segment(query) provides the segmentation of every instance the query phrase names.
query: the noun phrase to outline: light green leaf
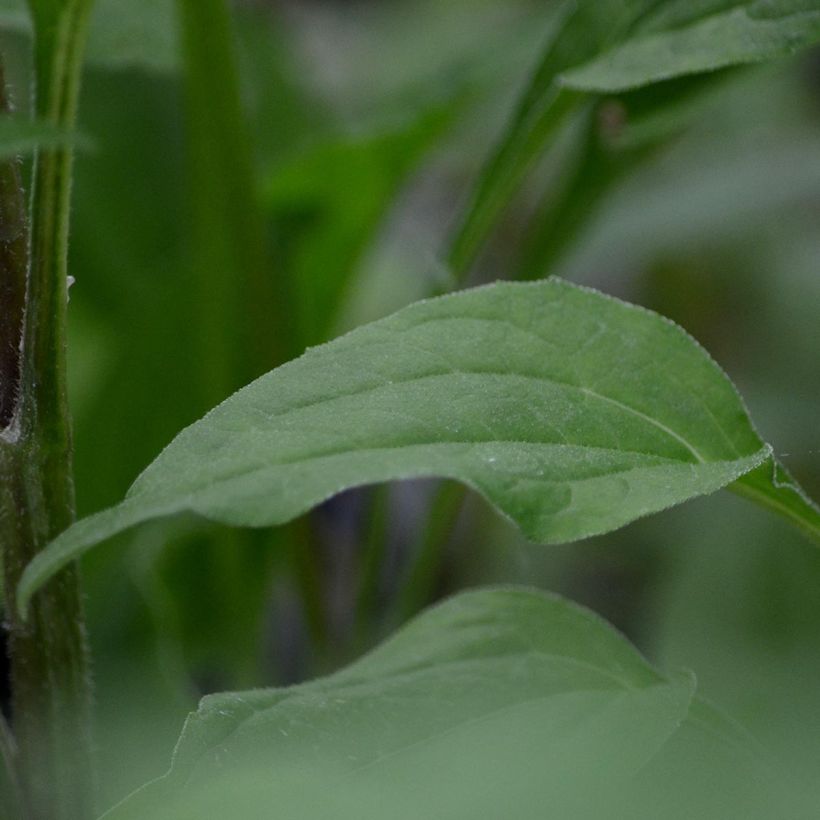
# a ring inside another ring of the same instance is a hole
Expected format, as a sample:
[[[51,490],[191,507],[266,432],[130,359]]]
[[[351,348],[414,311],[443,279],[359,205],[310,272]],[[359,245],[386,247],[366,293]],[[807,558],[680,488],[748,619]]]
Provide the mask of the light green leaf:
[[[563,85],[573,89],[601,93],[614,93],[685,75],[711,71],[728,66],[758,62],[791,54],[820,40],[820,0],[757,0],[695,20],[684,27],[639,34],[582,66],[567,71],[561,79]]]
[[[569,541],[612,530],[637,518],[727,485],[770,458],[770,448],[758,437],[733,386],[715,363],[684,331],[656,314],[559,280],[528,284],[501,283],[416,304],[319,348],[253,382],[178,436],[137,481],[120,505],[76,523],[37,557],[26,570],[18,592],[21,609],[42,582],[94,544],[143,521],[190,511],[232,525],[262,526],[285,523],[347,487],[422,476],[448,477],[474,488],[514,521],[531,540],[548,543]],[[820,512],[802,499],[798,516],[820,534]],[[768,498],[778,495],[771,478],[754,487]]]
[[[106,816],[108,820],[198,817],[268,817],[273,804],[279,816],[291,818],[382,818],[388,805],[390,817],[542,818],[545,804],[559,817],[613,816],[611,800],[635,797],[667,780],[663,767],[647,776],[647,766],[672,754],[680,733],[695,733],[701,750],[718,748],[748,774],[756,768],[743,734],[703,703],[693,701],[694,677],[663,678],[618,634],[594,614],[553,596],[521,589],[497,589],[464,594],[424,614],[371,654],[336,675],[292,688],[208,696],[187,722],[168,775],[142,789]]]

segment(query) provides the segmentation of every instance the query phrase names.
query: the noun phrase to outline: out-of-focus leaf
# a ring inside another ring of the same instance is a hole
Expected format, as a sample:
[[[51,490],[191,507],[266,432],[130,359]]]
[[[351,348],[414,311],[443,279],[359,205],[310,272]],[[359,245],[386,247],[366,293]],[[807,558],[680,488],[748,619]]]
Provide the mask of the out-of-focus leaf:
[[[543,817],[544,805],[563,818],[626,817],[609,801],[618,800],[634,810],[636,797],[649,791],[657,799],[654,816],[677,816],[668,788],[670,762],[685,760],[676,747],[694,739],[701,753],[727,756],[747,774],[764,772],[741,733],[710,708],[693,699],[693,677],[667,680],[654,671],[622,637],[591,613],[556,597],[521,589],[501,589],[462,594],[418,618],[376,651],[334,676],[287,689],[218,695],[206,698],[187,722],[169,774],[145,787],[105,816],[110,820],[196,817],[268,817],[272,800],[278,813],[290,818],[320,818],[431,817],[452,818]],[[759,783],[742,787],[760,799]],[[689,780],[693,791],[709,784]]]
[[[581,97],[561,88],[554,80],[564,71],[591,58],[625,36],[644,11],[651,7],[653,0],[597,0],[593,2],[564,2],[557,8],[555,23],[541,60],[496,150],[482,172],[466,216],[454,240],[450,254],[450,263],[456,276],[461,278],[466,273],[487,233],[546,146],[580,103]]]
[[[820,0],[752,0],[742,3],[733,3],[734,8],[703,14],[685,26],[639,34],[589,62],[564,73],[561,79],[562,84],[573,89],[601,93],[613,93],[684,75],[710,71],[729,66],[763,61],[793,53],[820,40]]]
[[[609,531],[640,517],[729,484],[770,459],[772,450],[757,435],[731,382],[701,348],[677,326],[655,314],[558,280],[531,284],[498,284],[416,304],[305,354],[240,391],[178,437],[141,476],[120,505],[74,524],[31,563],[20,584],[20,608],[45,580],[92,545],[140,522],[188,511],[232,525],[262,526],[285,523],[344,489],[387,480],[427,476],[450,477],[476,489],[519,525],[529,539],[557,543]],[[814,532],[820,532],[820,512],[796,490],[778,487],[770,471],[768,485],[756,473],[748,490]]]
[[[729,72],[690,77],[656,84],[621,95],[616,99],[603,99],[587,107],[574,150],[564,159],[561,177],[544,196],[527,229],[515,279],[536,279],[552,273],[565,251],[577,243],[578,238],[597,215],[607,197],[624,178],[657,155],[658,151],[684,132],[715,100]]]
[[[589,94],[612,94],[683,76],[713,71],[730,66],[759,62],[791,53],[820,40],[820,2],[816,0],[703,0],[699,2],[659,2],[655,0],[620,2],[588,0],[566,4],[543,58],[497,148],[481,174],[473,199],[451,248],[450,261],[457,278],[464,276],[497,218],[523,182],[527,173],[552,143],[560,127],[571,117]],[[660,124],[661,112],[657,112],[654,125]]]
[[[277,264],[288,270],[296,315],[294,323],[295,348],[300,350],[328,339],[361,255],[381,222],[399,186],[421,157],[452,119],[452,108],[436,107],[405,125],[384,130],[376,134],[325,143],[309,150],[274,171],[266,187],[265,199],[277,226]]]

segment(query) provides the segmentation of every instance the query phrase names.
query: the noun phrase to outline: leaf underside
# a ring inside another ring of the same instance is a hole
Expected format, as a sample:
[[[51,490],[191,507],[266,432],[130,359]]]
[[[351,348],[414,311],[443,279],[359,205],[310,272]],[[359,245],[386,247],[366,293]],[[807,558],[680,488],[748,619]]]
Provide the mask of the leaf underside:
[[[94,544],[143,521],[189,511],[231,525],[264,526],[285,523],[346,488],[390,480],[436,476],[457,480],[479,492],[517,525],[530,540],[546,543],[565,542],[613,530],[637,518],[728,485],[770,458],[770,450],[757,435],[732,384],[705,351],[680,328],[656,314],[558,280],[535,283],[500,283],[416,304],[321,347],[253,382],[182,433],[139,478],[120,505],[74,524],[31,563],[20,586],[20,607],[46,579]],[[755,491],[771,498],[788,492],[793,515],[820,530],[818,511],[789,484],[777,490],[771,466],[763,476],[755,472]]]

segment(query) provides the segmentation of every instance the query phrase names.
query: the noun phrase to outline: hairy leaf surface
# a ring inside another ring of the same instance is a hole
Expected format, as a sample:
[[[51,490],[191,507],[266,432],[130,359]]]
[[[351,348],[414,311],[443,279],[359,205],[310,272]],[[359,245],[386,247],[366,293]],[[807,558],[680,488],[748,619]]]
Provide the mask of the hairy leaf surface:
[[[94,544],[143,521],[188,511],[233,525],[261,526],[285,523],[346,488],[390,480],[430,476],[453,478],[477,490],[536,542],[566,542],[615,529],[639,517],[726,486],[770,458],[770,448],[758,437],[732,384],[710,357],[685,332],[661,316],[557,279],[538,283],[501,283],[416,304],[321,347],[253,382],[179,435],[136,482],[120,505],[74,524],[30,564],[20,588],[20,606],[49,576]],[[786,496],[804,525],[820,532],[820,515],[783,474],[776,477],[770,467],[755,476],[754,492],[777,507]]]

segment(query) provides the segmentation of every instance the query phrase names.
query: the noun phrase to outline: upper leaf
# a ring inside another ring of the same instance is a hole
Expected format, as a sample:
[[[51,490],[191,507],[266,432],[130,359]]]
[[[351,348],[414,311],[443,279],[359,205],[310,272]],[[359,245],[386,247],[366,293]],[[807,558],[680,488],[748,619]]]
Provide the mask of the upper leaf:
[[[678,799],[671,784],[679,780],[692,792],[707,790],[689,756],[707,755],[721,792],[711,790],[711,802],[698,792],[683,800],[686,810],[718,806],[763,811],[765,769],[751,753],[742,733],[693,696],[693,676],[669,680],[656,673],[625,639],[593,614],[556,597],[518,588],[463,594],[421,616],[373,653],[331,677],[289,688],[210,696],[187,721],[169,774],[144,788],[107,815],[108,820],[203,817],[264,818],[274,805],[278,816],[293,818],[463,818],[542,818],[545,804],[556,817],[677,817]],[[719,761],[732,767],[726,780],[716,770]]]
[[[426,475],[453,478],[479,491],[536,542],[562,542],[606,532],[642,516],[725,486],[764,462],[771,452],[755,432],[736,391],[717,365],[685,332],[659,315],[558,280],[528,284],[502,283],[418,303],[319,348],[253,382],[181,434],[139,478],[120,505],[74,524],[30,564],[20,585],[20,607],[45,580],[92,545],[142,521],[187,511],[230,524],[260,526],[284,523],[347,487]],[[786,492],[817,532],[820,514],[792,490],[775,490],[771,471],[761,479],[764,497]]]
[[[613,93],[684,75],[710,71],[729,66],[766,60],[790,54],[820,39],[820,0],[757,0],[756,2],[732,3],[736,7],[705,16],[681,27],[638,34],[593,60],[564,74],[561,80],[566,87],[600,93]]]
[[[563,3],[541,60],[497,148],[480,175],[471,204],[453,242],[450,260],[457,276],[464,276],[490,229],[523,182],[528,171],[552,143],[562,125],[595,94],[610,94],[686,75],[708,72],[729,66],[759,62],[788,54],[820,40],[820,0],[584,0]]]

